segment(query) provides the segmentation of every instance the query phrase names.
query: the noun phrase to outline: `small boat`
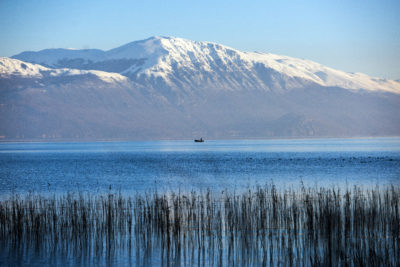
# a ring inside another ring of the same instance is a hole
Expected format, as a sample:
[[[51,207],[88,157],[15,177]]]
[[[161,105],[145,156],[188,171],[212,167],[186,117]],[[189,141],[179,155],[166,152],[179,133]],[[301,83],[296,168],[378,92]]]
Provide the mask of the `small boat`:
[[[199,139],[195,139],[194,142],[203,142],[205,141],[201,138]]]

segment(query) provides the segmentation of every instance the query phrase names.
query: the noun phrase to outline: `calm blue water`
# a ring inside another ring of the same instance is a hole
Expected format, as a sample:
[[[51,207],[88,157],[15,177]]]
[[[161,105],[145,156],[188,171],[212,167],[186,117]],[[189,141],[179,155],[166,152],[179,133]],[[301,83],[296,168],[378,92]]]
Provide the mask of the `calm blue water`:
[[[256,184],[261,185],[272,182],[280,186],[300,186],[301,182],[313,186],[351,186],[355,184],[365,186],[392,184],[398,184],[400,180],[400,138],[376,138],[372,139],[256,140],[232,141],[207,141],[203,143],[195,143],[191,141],[118,142],[70,143],[0,143],[0,196],[15,192],[22,193],[30,191],[45,193],[50,192],[103,192],[111,189],[126,192],[141,192],[155,189],[163,191],[180,189],[184,190],[209,188],[217,190],[226,188],[239,190]]]

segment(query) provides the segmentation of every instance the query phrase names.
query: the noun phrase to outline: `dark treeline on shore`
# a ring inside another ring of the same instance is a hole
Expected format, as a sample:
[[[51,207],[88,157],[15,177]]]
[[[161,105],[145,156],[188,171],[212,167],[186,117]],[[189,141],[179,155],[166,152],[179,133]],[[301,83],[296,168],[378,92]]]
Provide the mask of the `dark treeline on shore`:
[[[131,197],[117,193],[97,195],[72,194],[49,196],[30,194],[23,196],[14,195],[0,202],[0,263],[12,265],[23,265],[34,262],[35,257],[51,266],[68,262],[75,266],[99,265],[174,266],[382,266],[400,266],[400,186],[368,189],[354,188],[344,190],[339,188],[307,188],[279,190],[273,185],[255,187],[238,193],[226,191],[218,193],[209,191],[201,192],[184,192],[139,194]]]

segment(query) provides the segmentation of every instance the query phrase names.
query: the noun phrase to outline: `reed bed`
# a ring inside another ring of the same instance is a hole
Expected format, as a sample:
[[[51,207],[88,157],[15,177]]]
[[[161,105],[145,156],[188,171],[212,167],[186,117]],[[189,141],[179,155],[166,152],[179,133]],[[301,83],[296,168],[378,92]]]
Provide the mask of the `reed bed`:
[[[76,194],[47,197],[35,194],[21,196],[15,195],[0,202],[0,246],[6,258],[29,257],[40,257],[51,265],[62,259],[72,260],[75,265],[87,266],[102,263],[109,265],[121,265],[121,258],[126,265],[147,266],[368,266],[400,266],[400,186],[366,189],[355,187],[350,189],[330,188],[307,188],[279,190],[272,184],[261,187],[255,187],[238,193],[230,191],[180,192],[138,194],[131,197],[114,192],[103,196]]]

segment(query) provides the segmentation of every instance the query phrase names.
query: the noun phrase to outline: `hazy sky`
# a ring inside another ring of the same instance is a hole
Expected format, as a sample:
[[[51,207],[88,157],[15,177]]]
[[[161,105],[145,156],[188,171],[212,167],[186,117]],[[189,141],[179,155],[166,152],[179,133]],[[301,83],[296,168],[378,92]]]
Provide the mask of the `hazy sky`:
[[[0,0],[0,56],[10,56],[26,50],[39,50],[47,48],[98,48],[107,50],[135,40],[144,39],[155,35],[180,37],[194,40],[218,42],[242,50],[274,53],[309,59],[328,66],[351,72],[361,72],[376,76],[396,79],[400,79],[400,1],[373,0],[345,1],[334,0],[302,1],[291,0],[263,1],[175,1],[171,0],[145,1],[113,1],[97,0],[93,1],[73,0],[66,1],[58,0]]]

